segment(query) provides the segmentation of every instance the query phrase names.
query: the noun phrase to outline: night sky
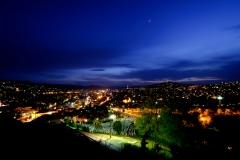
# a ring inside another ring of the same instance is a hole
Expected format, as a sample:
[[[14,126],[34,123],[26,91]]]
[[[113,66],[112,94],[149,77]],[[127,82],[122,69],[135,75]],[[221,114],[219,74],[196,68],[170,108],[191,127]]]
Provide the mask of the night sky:
[[[0,5],[0,78],[6,80],[26,80],[31,82],[46,83],[87,85],[120,86],[145,85],[169,81],[198,84],[227,82],[240,80],[240,0],[191,0],[187,1],[181,0],[108,0],[71,0],[18,0],[14,1],[8,0],[1,0]]]

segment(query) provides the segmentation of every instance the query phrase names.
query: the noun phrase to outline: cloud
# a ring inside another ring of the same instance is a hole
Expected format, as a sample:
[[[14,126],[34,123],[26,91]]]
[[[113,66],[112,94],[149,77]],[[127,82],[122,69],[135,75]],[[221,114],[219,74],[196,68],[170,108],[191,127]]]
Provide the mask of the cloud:
[[[159,79],[150,80],[146,80],[139,78],[112,78],[102,77],[100,80],[99,78],[97,82],[96,79],[88,79],[88,81],[84,80],[80,80],[75,82],[75,83],[80,84],[86,84],[86,82],[90,82],[89,81],[94,84],[98,84],[101,83],[101,84],[109,87],[110,86],[123,86],[127,85],[131,86],[136,85],[143,85],[141,86],[148,85],[162,83],[167,82],[165,81],[170,81],[182,83],[197,83],[201,84],[206,83],[215,83],[221,81],[222,81],[222,79],[213,77],[190,77],[179,79],[169,79],[165,78]]]
[[[228,29],[226,30],[231,30],[240,31],[240,24],[236,25],[226,28]]]
[[[105,69],[92,69],[89,71],[105,71]]]
[[[52,79],[63,79],[67,77],[68,76],[62,75],[48,75],[45,77]]]
[[[119,59],[123,55],[113,50],[109,49],[84,50],[77,52],[70,52],[56,51],[52,52],[43,50],[37,51],[33,50],[31,51],[27,51],[19,49],[17,54],[15,50],[0,50],[6,60],[0,63],[0,72],[8,71],[6,72],[34,73],[39,72],[37,73],[54,72],[58,70],[85,69],[90,69],[110,67],[119,66],[130,67],[130,65],[124,64],[115,64],[116,60],[114,59]],[[12,65],[9,65],[8,60],[11,60]],[[8,48],[14,48],[13,46]]]
[[[117,67],[121,67],[134,68],[132,64],[128,64],[121,63],[117,64],[112,64]]]
[[[228,52],[230,53],[223,56],[217,56],[212,59],[206,59],[203,61],[199,61],[181,60],[168,63],[164,66],[154,69],[142,67],[136,67],[133,60],[133,64],[112,62],[110,63],[100,63],[103,65],[100,67],[88,66],[84,66],[79,69],[71,69],[72,67],[63,70],[63,69],[54,68],[53,71],[45,69],[40,72],[30,72],[29,75],[23,74],[18,74],[17,78],[14,78],[15,74],[10,75],[10,71],[8,77],[12,79],[19,79],[50,83],[62,83],[88,85],[94,84],[99,85],[108,86],[145,85],[165,82],[167,80],[176,82],[187,83],[214,83],[224,81],[231,81],[240,80],[240,70],[237,69],[240,68],[240,61],[238,52]],[[56,65],[54,64],[48,64],[51,65]]]
[[[175,80],[173,81],[178,82],[197,82],[212,81],[218,81],[223,79],[212,77],[188,77],[190,78],[186,78]]]

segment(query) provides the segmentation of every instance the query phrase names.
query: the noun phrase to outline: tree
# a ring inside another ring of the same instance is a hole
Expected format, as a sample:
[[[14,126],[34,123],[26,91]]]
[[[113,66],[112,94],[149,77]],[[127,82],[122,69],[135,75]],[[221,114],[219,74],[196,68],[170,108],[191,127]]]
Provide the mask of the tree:
[[[141,147],[142,151],[146,151],[147,149],[146,144],[147,146],[148,142],[146,140],[148,136],[148,132],[151,130],[149,128],[149,130],[144,133],[146,134],[144,134],[142,139],[141,142]]]
[[[140,134],[142,136],[146,134],[148,131],[148,133],[153,131],[153,125],[154,127],[153,118],[153,114],[151,113],[146,113],[142,115],[142,117],[137,119],[135,125],[135,129],[137,130],[138,134]]]
[[[93,124],[94,124],[96,129],[102,129],[102,120],[98,119],[100,118],[96,118],[93,120]]]
[[[65,118],[64,116],[64,122],[67,126],[68,123],[68,126],[71,121],[71,118],[66,116]]]
[[[119,121],[115,121],[113,124],[113,130],[114,130],[119,134],[121,134],[122,130],[122,123]]]
[[[171,111],[172,111],[170,107],[166,107],[166,105],[163,105],[160,113],[154,112],[156,113],[152,112],[145,113],[142,117],[137,119],[135,124],[135,128],[139,134],[143,136],[146,133],[148,133],[149,137],[155,141],[155,143],[158,143],[170,148],[173,146],[180,147],[184,145],[185,140],[185,136],[184,127],[182,121],[178,119],[175,114],[174,116]],[[156,108],[156,112],[157,110],[159,108]]]
[[[181,120],[176,117],[176,115],[174,115],[169,111],[165,108],[164,107],[161,113],[161,117],[160,122],[159,129],[161,133],[161,137],[157,137],[159,138],[163,138],[166,140],[167,144],[169,147],[172,146],[182,147],[183,146],[185,142],[185,138],[186,134],[185,133],[183,124]]]
[[[86,132],[90,132],[90,128],[87,126],[86,128]]]
[[[73,127],[76,129],[77,129],[77,125],[74,121],[73,123]]]
[[[82,130],[86,132],[90,132],[90,128],[87,126],[83,126]]]

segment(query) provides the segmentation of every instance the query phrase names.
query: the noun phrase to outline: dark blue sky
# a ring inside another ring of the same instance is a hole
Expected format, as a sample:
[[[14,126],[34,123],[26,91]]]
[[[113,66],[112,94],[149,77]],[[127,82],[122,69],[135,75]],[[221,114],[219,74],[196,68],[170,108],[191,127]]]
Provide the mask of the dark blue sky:
[[[162,82],[167,80],[188,83],[214,83],[240,80],[240,0],[228,0],[157,0],[144,1],[138,0],[78,0],[74,1],[68,0],[19,0],[15,1],[7,0],[0,2],[0,78],[14,80],[25,80],[36,82],[89,85],[94,84],[105,86],[144,85]]]

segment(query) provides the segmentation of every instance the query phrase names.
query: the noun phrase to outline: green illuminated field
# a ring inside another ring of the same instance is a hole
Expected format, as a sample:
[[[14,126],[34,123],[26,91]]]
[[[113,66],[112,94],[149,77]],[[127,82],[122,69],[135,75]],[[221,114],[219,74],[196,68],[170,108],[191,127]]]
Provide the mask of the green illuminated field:
[[[111,139],[109,134],[95,133],[89,133],[92,134],[94,136],[99,137],[101,140],[101,138],[108,141],[109,142],[117,143],[119,144],[123,144],[127,143],[138,146],[140,147],[141,145],[141,138],[139,137],[133,137],[125,136],[117,135],[113,135],[112,134]],[[148,142],[147,147],[150,149],[152,149],[154,145],[154,142],[149,140],[146,141]],[[168,148],[161,146],[163,148],[167,150],[169,150]]]

